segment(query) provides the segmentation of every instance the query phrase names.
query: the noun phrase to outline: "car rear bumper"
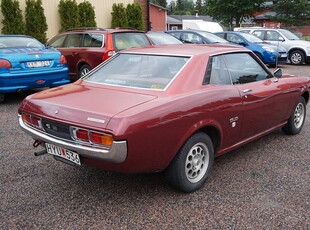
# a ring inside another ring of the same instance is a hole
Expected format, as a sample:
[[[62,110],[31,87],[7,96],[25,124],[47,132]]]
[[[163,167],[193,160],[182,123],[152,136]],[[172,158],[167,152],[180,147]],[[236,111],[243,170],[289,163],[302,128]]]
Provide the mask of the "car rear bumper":
[[[31,136],[34,140],[55,145],[56,146],[61,147],[73,151],[86,158],[91,158],[95,159],[102,160],[114,163],[120,163],[124,162],[127,157],[127,141],[113,141],[113,145],[112,145],[111,149],[104,149],[95,147],[83,146],[79,144],[72,142],[67,141],[69,140],[61,140],[42,132],[36,130],[26,125],[19,114],[19,124],[22,130]]]
[[[68,72],[68,68],[61,68],[63,69],[51,71],[43,73],[42,72],[32,73],[26,73],[22,74],[18,73],[4,73],[0,74],[0,93],[12,93],[25,90],[37,88],[54,87],[70,83]]]

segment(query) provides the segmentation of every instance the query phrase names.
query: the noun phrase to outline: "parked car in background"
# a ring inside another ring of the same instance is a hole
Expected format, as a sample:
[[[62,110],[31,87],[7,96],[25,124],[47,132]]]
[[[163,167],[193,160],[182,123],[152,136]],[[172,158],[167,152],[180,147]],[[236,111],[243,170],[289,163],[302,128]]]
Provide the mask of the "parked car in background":
[[[219,32],[215,33],[215,34],[228,41],[235,44],[241,45],[251,50],[266,64],[271,65],[269,66],[274,66],[279,62],[287,62],[287,52],[283,47],[270,44],[267,43],[255,36],[251,34],[239,32],[227,31],[223,31],[225,32]]]
[[[111,29],[93,28],[77,28],[68,30],[56,36],[49,41],[47,45],[57,48],[67,59],[70,72],[70,79],[75,80],[85,75],[103,61],[105,61],[117,52],[121,50],[134,47],[151,45],[151,42],[143,31],[120,29]]]
[[[272,44],[277,45],[281,45],[287,50],[288,54],[288,58],[291,64],[300,65],[305,63],[310,62],[310,41],[301,40],[298,36],[288,30],[282,29],[260,28],[241,28],[240,31],[244,31],[253,34],[263,40]]]
[[[150,31],[146,33],[148,34],[147,35],[150,40],[151,40],[152,44],[156,45],[167,44],[183,44],[180,40],[173,36],[167,33],[163,32],[156,32]]]
[[[251,51],[239,46],[181,44],[134,48],[119,52],[108,61],[103,63],[83,78],[71,84],[31,95],[22,102],[19,109],[19,123],[22,129],[33,137],[35,147],[39,147],[35,155],[50,154],[57,159],[69,164],[94,166],[108,170],[130,173],[156,172],[165,170],[168,179],[175,188],[184,192],[192,192],[202,187],[210,174],[214,158],[280,128],[287,134],[296,134],[301,131],[306,117],[306,104],[309,100],[310,78],[287,75],[282,75],[280,68],[272,73]]]
[[[69,73],[66,59],[59,51],[54,48],[48,48],[33,37],[24,35],[0,35],[0,103],[4,100],[6,94],[37,88],[54,87],[69,83]]]
[[[166,32],[174,36],[180,40],[184,43],[203,44],[212,44],[217,43],[230,44],[226,40],[221,38],[217,36],[212,33],[206,31],[194,30],[171,30]]]

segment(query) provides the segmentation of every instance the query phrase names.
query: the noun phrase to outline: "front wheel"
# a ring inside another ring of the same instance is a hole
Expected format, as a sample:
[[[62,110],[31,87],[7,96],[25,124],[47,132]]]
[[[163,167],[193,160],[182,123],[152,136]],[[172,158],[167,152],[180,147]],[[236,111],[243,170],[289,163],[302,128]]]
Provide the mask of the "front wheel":
[[[85,64],[84,65],[83,64],[79,70],[78,74],[78,78],[84,77],[91,69],[91,67],[89,65]]]
[[[290,135],[294,135],[299,133],[303,127],[306,116],[306,102],[304,98],[302,96],[299,100],[299,101],[295,107],[293,112],[288,120],[288,123],[282,128],[283,132]]]
[[[193,192],[198,189],[202,187],[206,181],[211,171],[214,159],[214,148],[211,140],[209,136],[204,133],[197,133],[188,139],[175,157],[170,165],[166,171],[166,175],[168,180],[173,187],[183,192]]]
[[[299,65],[303,64],[305,59],[304,54],[302,51],[296,50],[291,52],[289,57],[290,63],[295,65]]]

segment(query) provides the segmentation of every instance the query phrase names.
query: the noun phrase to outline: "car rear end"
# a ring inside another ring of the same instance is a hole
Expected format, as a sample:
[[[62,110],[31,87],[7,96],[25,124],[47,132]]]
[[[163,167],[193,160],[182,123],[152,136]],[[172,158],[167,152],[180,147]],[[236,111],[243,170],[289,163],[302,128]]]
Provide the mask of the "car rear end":
[[[45,45],[40,46],[33,44],[29,44],[29,47],[13,47],[2,47],[0,50],[0,93],[8,93],[21,91],[34,88],[53,87],[69,83],[68,69],[66,59],[60,52],[53,48],[49,49],[44,46]],[[14,40],[17,37],[7,37],[6,39]],[[15,40],[24,39],[21,37]]]

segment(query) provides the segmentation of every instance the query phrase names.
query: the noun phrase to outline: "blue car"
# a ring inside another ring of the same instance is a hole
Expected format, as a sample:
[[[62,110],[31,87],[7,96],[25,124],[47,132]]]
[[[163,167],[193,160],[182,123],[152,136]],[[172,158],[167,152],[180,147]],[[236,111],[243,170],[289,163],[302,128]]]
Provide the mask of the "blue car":
[[[228,41],[236,44],[241,45],[251,50],[266,64],[270,66],[274,66],[279,62],[286,62],[287,60],[287,53],[286,49],[280,46],[273,45],[265,42],[259,38],[251,34],[241,32],[225,31],[223,32],[216,32],[215,34],[222,38],[223,38]]]
[[[9,93],[20,92],[26,90],[37,88],[54,87],[69,83],[69,72],[66,59],[59,51],[54,48],[47,47],[31,36],[21,35],[0,35],[0,102],[4,101],[5,94]]]

